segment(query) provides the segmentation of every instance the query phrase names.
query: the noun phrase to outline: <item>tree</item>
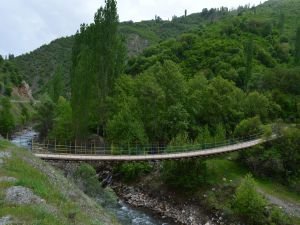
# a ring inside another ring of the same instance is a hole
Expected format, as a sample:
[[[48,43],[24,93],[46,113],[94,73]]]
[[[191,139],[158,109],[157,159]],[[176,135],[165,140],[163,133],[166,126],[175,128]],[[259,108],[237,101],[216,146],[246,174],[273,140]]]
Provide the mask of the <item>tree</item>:
[[[220,77],[216,77],[209,82],[209,85],[205,86],[198,94],[198,101],[197,110],[198,111],[194,112],[197,119],[198,125],[209,125],[209,127],[215,127],[220,123],[224,125],[227,131],[231,131],[236,125],[243,117],[242,108],[240,102],[242,102],[244,95],[242,91],[234,85],[234,83],[224,79]]]
[[[252,73],[253,55],[254,49],[253,40],[251,39],[249,39],[246,43],[244,47],[245,60],[246,64],[246,73],[244,78],[243,79],[243,84],[244,90],[247,90],[248,86],[248,82],[251,77]]]
[[[264,213],[267,203],[262,196],[258,193],[257,192],[255,187],[256,185],[254,180],[251,175],[247,175],[242,181],[236,191],[232,205],[235,214],[244,220],[247,224],[251,225],[266,224]]]
[[[271,109],[269,101],[264,95],[259,93],[255,91],[255,92],[250,93],[246,98],[244,102],[244,108],[245,116],[248,117],[253,117],[258,116],[264,121],[266,121],[269,116],[269,109]]]
[[[295,62],[298,66],[300,63],[300,27],[298,27],[296,32],[296,36],[295,49]]]
[[[59,97],[57,104],[54,109],[54,112],[53,127],[49,135],[52,139],[55,139],[60,142],[67,140],[71,140],[73,138],[72,115],[72,109],[70,104],[65,98],[61,97]]]
[[[145,132],[143,123],[141,119],[137,113],[135,113],[135,109],[132,107],[130,107],[130,103],[124,103],[124,104],[118,113],[113,116],[108,122],[107,130],[108,136],[112,141],[119,144],[124,145],[135,143],[143,144],[147,143],[147,138]],[[131,103],[135,101],[134,99],[130,100],[128,99]],[[133,106],[136,107],[136,105]]]
[[[62,72],[62,68],[60,67],[58,68],[57,68],[54,75],[52,80],[50,84],[50,91],[49,89],[50,96],[54,103],[57,103],[59,99],[60,96],[62,96],[64,88],[63,76]]]
[[[165,161],[163,164],[162,173],[162,177],[166,185],[171,186],[169,187],[175,188],[182,191],[192,191],[199,187],[199,186],[205,182],[207,174],[206,166],[206,162],[204,160],[196,159],[189,159],[191,160],[171,161]],[[167,150],[172,151],[172,146],[182,146],[186,145],[191,144],[191,140],[189,138],[187,133],[181,133],[172,139],[167,149]]]
[[[4,136],[5,136],[11,133],[15,127],[14,117],[13,116],[11,112],[11,104],[9,100],[9,99],[4,97],[1,101],[0,114],[0,134]]]
[[[72,90],[72,100],[73,118],[75,130],[75,135],[80,138],[85,138],[88,134],[89,127],[97,127],[98,134],[101,126],[103,132],[107,117],[107,112],[106,101],[108,96],[111,95],[115,81],[122,72],[124,68],[125,49],[123,44],[123,40],[118,32],[118,18],[116,0],[106,0],[104,8],[102,7],[96,12],[94,19],[94,23],[89,26],[82,25],[80,31],[76,34],[72,59],[73,63],[71,72]]]
[[[275,147],[276,148],[280,150],[284,168],[285,173],[281,175],[286,179],[291,182],[296,178],[296,179],[300,177],[300,129],[294,128],[288,128],[290,129],[285,129],[283,132],[283,136],[274,143]]]
[[[147,71],[142,74],[136,79],[135,87],[135,91],[134,95],[137,97],[138,101],[137,105],[139,109],[142,122],[143,120],[145,130],[150,142],[155,142],[159,140],[166,135],[163,132],[161,124],[163,119],[164,109],[166,102],[166,97],[164,91],[158,83],[153,75],[150,71]]]
[[[53,125],[54,112],[54,108],[55,106],[53,102],[50,97],[46,94],[44,94],[41,98],[41,102],[37,105],[36,110],[36,115],[35,115],[37,123],[35,127],[35,129],[39,132],[39,136],[42,138],[45,138],[51,130]]]
[[[285,14],[282,12],[280,12],[279,21],[278,26],[280,34],[283,35],[284,31],[285,21]]]
[[[262,125],[259,117],[258,116],[251,118],[242,120],[236,127],[234,131],[234,136],[244,138],[249,136],[258,134],[262,132],[261,127]]]

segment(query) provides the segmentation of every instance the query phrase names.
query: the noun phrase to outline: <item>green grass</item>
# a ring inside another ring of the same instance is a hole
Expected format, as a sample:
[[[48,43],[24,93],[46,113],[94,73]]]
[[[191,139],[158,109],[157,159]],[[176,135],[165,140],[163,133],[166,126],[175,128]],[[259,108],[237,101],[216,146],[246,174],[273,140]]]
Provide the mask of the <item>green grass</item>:
[[[44,209],[39,206],[17,206],[15,207],[5,207],[0,210],[0,217],[2,217],[8,215],[12,216],[14,218],[18,218],[18,221],[23,223],[21,224],[30,224],[49,225],[55,224],[60,225],[67,224],[67,222],[66,221],[62,221],[61,218],[54,215],[48,212]]]
[[[4,159],[4,164],[0,168],[0,176],[5,176],[17,178],[17,182],[0,182],[0,218],[7,215],[11,215],[15,220],[20,221],[25,224],[59,224],[101,224],[98,220],[100,214],[104,218],[109,218],[114,221],[113,217],[95,204],[93,212],[97,212],[97,217],[93,217],[88,213],[86,209],[82,209],[77,199],[70,199],[70,197],[64,195],[61,189],[70,187],[63,187],[64,182],[61,183],[60,178],[56,177],[55,173],[57,172],[40,160],[31,155],[29,152],[15,147],[7,141],[0,140],[0,152],[4,149],[12,154],[10,158]],[[25,206],[9,204],[5,202],[5,190],[12,186],[21,186],[26,187],[32,190],[34,194],[45,200],[46,204],[38,205],[30,204]],[[38,167],[42,167],[49,168],[49,173],[57,178],[55,178],[50,180],[49,175],[41,171],[33,165],[38,165]],[[116,222],[112,222],[112,224],[116,224]],[[84,206],[87,207],[89,203]],[[86,199],[82,201],[87,201]]]

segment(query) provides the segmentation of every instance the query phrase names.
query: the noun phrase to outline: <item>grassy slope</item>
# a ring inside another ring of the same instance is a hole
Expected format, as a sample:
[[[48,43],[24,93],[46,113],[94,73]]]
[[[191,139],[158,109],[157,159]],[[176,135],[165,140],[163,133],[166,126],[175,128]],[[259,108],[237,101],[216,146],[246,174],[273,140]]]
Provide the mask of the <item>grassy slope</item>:
[[[8,215],[12,216],[13,221],[22,222],[22,224],[58,224],[80,224],[84,225],[93,224],[118,224],[112,215],[111,215],[81,192],[75,185],[65,179],[61,173],[57,171],[46,163],[36,158],[30,153],[14,146],[7,142],[2,140],[0,143],[0,152],[10,152],[12,157],[4,159],[4,163],[0,165],[0,177],[5,176],[17,178],[17,182],[0,182],[0,218]],[[29,188],[38,196],[45,200],[46,204],[38,205],[34,204],[28,205],[15,205],[9,204],[4,200],[5,194],[5,190],[12,186],[21,186]]]

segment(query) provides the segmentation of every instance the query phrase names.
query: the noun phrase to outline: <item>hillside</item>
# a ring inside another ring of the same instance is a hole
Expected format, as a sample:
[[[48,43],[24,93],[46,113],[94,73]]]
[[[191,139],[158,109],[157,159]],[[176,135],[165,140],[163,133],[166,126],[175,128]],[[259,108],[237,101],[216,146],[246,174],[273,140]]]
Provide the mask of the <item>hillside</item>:
[[[17,127],[25,125],[30,119],[33,113],[33,105],[29,103],[34,99],[31,94],[31,90],[27,83],[24,81],[18,70],[18,69],[14,63],[8,60],[0,60],[0,134],[5,136],[10,133]]]
[[[4,140],[0,140],[0,224],[38,224],[42,225],[63,224],[80,224],[84,225],[93,224],[105,224],[110,225],[117,224],[116,219],[78,189],[73,183],[69,181],[58,171],[44,162],[36,158],[29,152],[16,147]]]
[[[230,13],[226,10],[220,10],[212,9],[204,13],[198,13],[183,17],[175,17],[170,21],[162,21],[159,17],[154,20],[138,22],[124,22],[120,24],[120,31],[124,36],[126,40],[128,53],[129,57],[140,54],[144,49],[150,46],[168,38],[175,37],[182,33],[197,29],[201,29],[204,25],[223,18]],[[61,66],[66,80],[66,84],[69,85],[69,74],[71,63],[71,55],[74,38],[73,36],[58,39],[53,41],[49,45],[44,45],[33,51],[15,58],[14,60],[17,65],[21,73],[26,79],[32,87],[34,94],[36,94],[46,88],[45,86],[53,75],[58,67]]]
[[[268,61],[263,64],[273,64],[274,58],[279,57],[281,61],[285,64],[287,55],[292,52],[292,47],[295,36],[295,31],[298,24],[293,21],[299,21],[299,1],[295,0],[285,0],[281,1],[275,0],[271,0],[255,8],[245,7],[240,7],[234,11],[230,11],[226,8],[214,9],[209,10],[205,9],[200,13],[191,14],[190,16],[173,17],[171,21],[163,21],[158,17],[154,20],[135,23],[130,21],[121,23],[120,30],[126,39],[128,52],[128,56],[135,56],[139,54],[146,48],[168,39],[177,37],[181,34],[193,31],[197,36],[208,32],[211,39],[218,39],[227,34],[227,37],[233,36],[237,43],[232,43],[232,45],[238,44],[240,50],[242,43],[240,37],[240,29],[244,32],[247,37],[252,34],[259,34],[256,32],[267,32],[258,37],[265,49],[270,49],[270,45],[274,45],[271,54],[266,56]],[[26,79],[32,87],[34,95],[41,91],[45,91],[46,85],[59,66],[62,66],[65,82],[69,87],[69,74],[71,63],[71,51],[74,39],[73,36],[58,39],[34,51],[18,57],[15,60],[20,72]],[[281,39],[276,41],[276,45],[270,41],[274,35]],[[233,29],[238,22],[242,26],[238,29]],[[207,46],[206,36],[201,36],[206,40],[202,46]],[[260,57],[265,58],[264,52],[260,52]],[[202,65],[202,67],[211,68],[210,65]],[[285,35],[278,34],[279,31]],[[264,47],[266,43],[269,47]]]

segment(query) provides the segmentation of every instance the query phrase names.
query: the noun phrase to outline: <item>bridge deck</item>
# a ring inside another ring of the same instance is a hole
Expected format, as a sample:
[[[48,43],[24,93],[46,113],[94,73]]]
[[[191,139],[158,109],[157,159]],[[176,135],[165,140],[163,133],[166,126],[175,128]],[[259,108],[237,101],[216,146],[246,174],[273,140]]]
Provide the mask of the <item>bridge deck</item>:
[[[146,161],[159,160],[178,159],[182,159],[198,157],[202,157],[221,154],[227,153],[240,150],[249,148],[260,144],[265,142],[265,139],[260,138],[254,140],[243,142],[236,144],[220,147],[218,147],[206,150],[202,150],[186,152],[176,153],[172,153],[141,155],[93,155],[71,154],[62,154],[40,153],[35,153],[35,157],[36,156],[42,159],[49,160],[55,160],[78,161]]]

